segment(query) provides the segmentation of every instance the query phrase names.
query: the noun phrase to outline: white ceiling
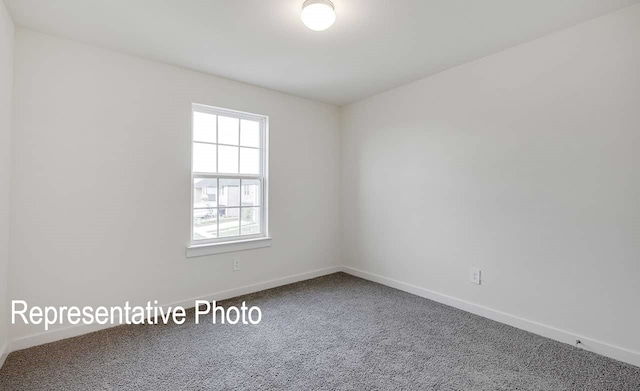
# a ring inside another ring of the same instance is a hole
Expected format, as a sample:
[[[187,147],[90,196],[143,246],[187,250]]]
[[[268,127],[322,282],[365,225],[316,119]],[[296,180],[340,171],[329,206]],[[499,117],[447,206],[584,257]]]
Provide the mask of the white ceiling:
[[[217,75],[325,102],[344,105],[457,65],[479,58],[638,2],[639,0],[334,0],[337,16],[336,24],[325,32],[314,32],[306,28],[299,19],[302,0],[5,0],[16,24],[39,31]]]

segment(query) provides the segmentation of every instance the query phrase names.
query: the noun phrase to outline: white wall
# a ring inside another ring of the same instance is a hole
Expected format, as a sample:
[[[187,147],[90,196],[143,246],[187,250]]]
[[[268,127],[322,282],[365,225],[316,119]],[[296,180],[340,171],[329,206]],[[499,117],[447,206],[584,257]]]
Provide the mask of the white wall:
[[[127,299],[136,304],[157,299],[162,305],[261,282],[339,265],[339,243],[339,108],[236,82],[64,40],[19,28],[16,35],[15,94],[15,122],[12,195],[11,298],[27,300],[31,305],[122,305]],[[269,248],[198,258],[185,258],[185,247],[189,240],[190,154],[190,121],[192,101],[270,116],[270,226],[274,244]],[[12,326],[12,337],[17,338],[40,332],[42,327]],[[243,270],[232,273],[232,256],[240,258]]]
[[[2,364],[4,348],[8,338],[8,287],[9,283],[8,274],[9,252],[9,224],[10,170],[12,110],[13,65],[14,49],[14,25],[5,7],[4,2],[0,1],[0,367]]]
[[[437,292],[640,353],[640,282],[640,19],[640,6],[635,6],[350,105],[343,110],[343,259],[348,266]],[[481,287],[468,282],[468,268],[480,267],[484,273]]]

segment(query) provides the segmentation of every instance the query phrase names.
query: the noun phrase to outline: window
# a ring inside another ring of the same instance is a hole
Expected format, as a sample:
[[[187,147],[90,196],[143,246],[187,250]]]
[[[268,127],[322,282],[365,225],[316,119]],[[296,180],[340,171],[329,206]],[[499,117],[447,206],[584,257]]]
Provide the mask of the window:
[[[267,157],[267,117],[217,108],[194,104],[192,108],[192,199],[191,248],[195,246],[214,245],[263,238],[267,238]]]

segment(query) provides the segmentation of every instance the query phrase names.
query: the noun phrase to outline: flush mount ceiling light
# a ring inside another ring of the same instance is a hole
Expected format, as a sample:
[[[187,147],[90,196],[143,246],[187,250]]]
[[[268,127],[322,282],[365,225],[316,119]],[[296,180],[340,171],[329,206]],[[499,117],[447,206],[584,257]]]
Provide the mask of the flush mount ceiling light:
[[[307,0],[303,3],[301,17],[304,24],[310,29],[316,31],[322,31],[327,29],[333,25],[336,19],[336,15],[333,3],[328,0]]]

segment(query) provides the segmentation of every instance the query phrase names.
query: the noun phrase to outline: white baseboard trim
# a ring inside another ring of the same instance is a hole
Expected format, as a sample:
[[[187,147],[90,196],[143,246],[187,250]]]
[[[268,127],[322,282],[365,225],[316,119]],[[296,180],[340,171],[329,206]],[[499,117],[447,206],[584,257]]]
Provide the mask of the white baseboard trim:
[[[185,308],[191,308],[196,300],[218,301],[261,291],[322,276],[342,271],[342,266],[331,267],[293,275],[233,289],[210,294],[204,297],[200,297],[184,300],[178,302],[162,305],[163,308],[181,306]],[[58,329],[14,339],[9,344],[5,346],[3,358],[12,352],[81,335],[113,327],[116,327],[120,325],[102,325],[94,324],[92,325],[79,325]]]
[[[581,348],[595,353],[640,367],[640,353],[599,341],[585,336],[579,335],[493,309],[489,308],[417,286],[343,265],[342,270],[349,274],[394,288],[481,316],[499,322],[557,341],[575,346],[575,340],[581,340]]]
[[[0,346],[0,369],[1,369],[8,355],[8,344],[5,343],[3,346]]]
[[[581,348],[640,367],[640,353],[556,328],[446,295],[424,288],[347,266],[335,266],[327,268],[280,278],[229,290],[213,293],[204,297],[193,298],[162,306],[169,307],[182,306],[186,308],[192,307],[195,300],[223,300],[314,278],[342,271],[355,276],[391,287],[484,317],[502,323],[548,338],[575,346],[576,339],[582,340]],[[14,339],[0,348],[0,369],[10,352],[20,350],[117,326],[112,325],[79,325]]]

